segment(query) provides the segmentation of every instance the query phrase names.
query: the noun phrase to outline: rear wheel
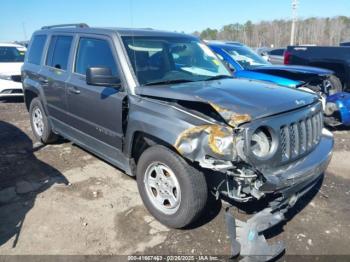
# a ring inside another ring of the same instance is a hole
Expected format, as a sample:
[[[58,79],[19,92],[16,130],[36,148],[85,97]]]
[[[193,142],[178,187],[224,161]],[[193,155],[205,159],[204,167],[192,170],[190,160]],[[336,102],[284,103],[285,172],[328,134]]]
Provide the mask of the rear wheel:
[[[45,144],[52,143],[56,141],[58,137],[52,130],[51,126],[48,120],[44,110],[41,102],[39,98],[34,98],[31,102],[29,111],[30,115],[30,120],[33,133],[37,140],[38,140]]]
[[[174,152],[163,146],[157,145],[146,149],[139,159],[137,166],[137,183],[141,197],[146,207],[152,215],[162,223],[170,227],[177,228],[182,228],[194,222],[202,212],[206,204],[208,195],[207,186],[204,175],[198,170],[190,165],[182,158]]]

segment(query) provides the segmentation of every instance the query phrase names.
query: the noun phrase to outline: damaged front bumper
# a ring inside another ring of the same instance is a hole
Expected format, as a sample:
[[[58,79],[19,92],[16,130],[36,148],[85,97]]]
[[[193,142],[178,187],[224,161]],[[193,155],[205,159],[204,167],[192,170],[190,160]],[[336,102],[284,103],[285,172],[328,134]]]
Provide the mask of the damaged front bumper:
[[[242,261],[268,261],[275,258],[284,252],[285,248],[283,241],[279,241],[273,244],[268,244],[263,233],[285,220],[285,213],[295,205],[300,198],[316,186],[321,177],[318,176],[308,184],[304,183],[298,184],[297,191],[295,186],[288,194],[276,199],[266,208],[255,214],[245,222],[235,219],[229,208],[226,209],[225,216],[227,230],[231,243],[231,253],[233,257],[237,257],[239,255],[243,257]]]
[[[331,159],[333,144],[332,134],[325,129],[323,129],[321,141],[317,147],[308,156],[285,169],[279,169],[266,176],[266,182],[258,189],[264,193],[271,193],[279,195],[269,203],[268,207],[257,213],[245,222],[235,219],[227,208],[225,217],[227,228],[231,242],[231,251],[233,256],[242,255],[244,261],[264,261],[272,259],[281,254],[285,249],[283,242],[279,241],[278,243],[270,245],[267,242],[263,234],[264,232],[285,220],[285,213],[296,204],[299,199],[313,188],[322,177]]]

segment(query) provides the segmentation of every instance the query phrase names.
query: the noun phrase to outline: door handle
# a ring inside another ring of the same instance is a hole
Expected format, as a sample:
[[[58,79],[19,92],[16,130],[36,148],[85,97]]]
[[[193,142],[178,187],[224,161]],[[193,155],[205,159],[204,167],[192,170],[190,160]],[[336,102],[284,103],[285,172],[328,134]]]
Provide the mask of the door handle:
[[[74,87],[68,87],[68,91],[71,93],[76,94],[80,94],[80,90]]]

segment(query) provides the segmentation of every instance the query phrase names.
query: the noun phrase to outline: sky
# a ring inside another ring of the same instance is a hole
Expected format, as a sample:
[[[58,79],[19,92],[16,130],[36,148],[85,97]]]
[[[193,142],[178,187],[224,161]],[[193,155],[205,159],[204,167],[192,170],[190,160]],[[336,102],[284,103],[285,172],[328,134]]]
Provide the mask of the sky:
[[[1,0],[0,11],[0,40],[4,41],[23,40],[30,38],[32,32],[45,25],[80,22],[84,22],[92,26],[119,27],[136,27],[149,28],[190,33],[203,30],[208,27],[219,29],[224,25],[238,22],[243,23],[249,20],[255,22],[291,17],[291,0],[54,0]],[[299,0],[299,17],[305,18],[310,16],[329,17],[340,15],[350,16],[350,0]]]

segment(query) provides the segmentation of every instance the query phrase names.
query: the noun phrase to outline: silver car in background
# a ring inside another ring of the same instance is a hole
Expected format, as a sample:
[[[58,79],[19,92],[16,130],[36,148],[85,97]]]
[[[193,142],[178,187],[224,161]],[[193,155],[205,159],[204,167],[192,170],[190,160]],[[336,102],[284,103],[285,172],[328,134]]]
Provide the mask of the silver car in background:
[[[283,48],[278,48],[274,49],[271,49],[267,51],[266,50],[266,55],[268,59],[269,62],[273,64],[284,64],[284,51],[287,49]]]

